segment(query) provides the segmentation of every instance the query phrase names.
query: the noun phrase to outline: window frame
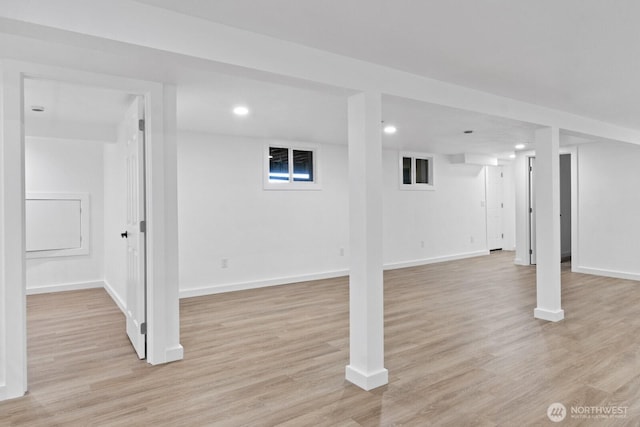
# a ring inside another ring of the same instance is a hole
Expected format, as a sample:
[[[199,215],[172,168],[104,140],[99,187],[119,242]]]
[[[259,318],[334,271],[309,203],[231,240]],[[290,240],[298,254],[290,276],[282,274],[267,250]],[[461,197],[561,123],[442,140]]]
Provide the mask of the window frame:
[[[399,176],[399,190],[435,191],[435,178],[434,155],[429,153],[415,152],[406,152],[402,151],[398,153]],[[428,183],[416,183],[416,160],[427,160],[428,170]],[[405,184],[404,182],[404,158],[411,158],[411,171],[410,169],[411,184]]]
[[[273,142],[264,144],[263,157],[263,190],[321,190],[320,177],[321,175],[319,157],[320,157],[320,147],[314,144]],[[270,173],[270,148],[283,148],[288,150],[289,168],[289,181],[270,181],[269,177]],[[302,151],[308,151],[312,153],[313,181],[293,181],[293,174],[294,168],[293,155],[293,150]]]

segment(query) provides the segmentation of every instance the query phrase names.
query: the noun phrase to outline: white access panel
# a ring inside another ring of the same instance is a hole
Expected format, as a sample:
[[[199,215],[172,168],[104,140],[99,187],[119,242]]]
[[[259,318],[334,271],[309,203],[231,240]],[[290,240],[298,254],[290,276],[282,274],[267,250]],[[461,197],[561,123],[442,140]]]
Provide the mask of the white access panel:
[[[90,238],[90,197],[88,193],[27,193],[25,197],[25,228],[26,240],[25,244],[26,258],[38,258],[85,255],[89,254]]]
[[[26,251],[36,251],[81,248],[81,200],[51,200],[26,200],[26,211],[25,215],[26,223]]]

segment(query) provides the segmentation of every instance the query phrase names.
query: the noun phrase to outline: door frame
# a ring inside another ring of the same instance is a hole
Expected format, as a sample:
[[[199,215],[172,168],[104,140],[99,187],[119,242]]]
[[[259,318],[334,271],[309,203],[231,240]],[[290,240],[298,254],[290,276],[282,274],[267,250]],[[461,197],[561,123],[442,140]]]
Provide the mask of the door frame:
[[[573,272],[576,265],[579,266],[579,237],[578,232],[579,214],[578,210],[579,206],[579,175],[578,166],[579,146],[560,147],[559,155],[570,155],[571,161],[571,229],[571,267]],[[526,187],[521,189],[526,192],[526,202],[527,206],[524,212],[526,228],[527,232],[524,236],[526,240],[526,244],[522,249],[526,248],[527,262],[522,265],[531,265],[528,251],[531,249],[531,217],[529,210],[531,197],[530,176],[529,170],[530,158],[535,158],[535,152],[525,155],[526,179]]]
[[[2,97],[0,107],[0,228],[4,237],[0,245],[0,295],[5,295],[0,312],[0,401],[21,396],[28,390],[27,375],[25,227],[24,128],[23,97],[25,78],[44,79],[111,89],[142,95],[145,99],[147,156],[145,160],[147,224],[147,299],[148,303],[147,360],[152,365],[183,359],[183,349],[179,342],[178,247],[177,228],[176,100],[176,87],[171,85],[59,67],[12,60],[1,60],[0,65]]]

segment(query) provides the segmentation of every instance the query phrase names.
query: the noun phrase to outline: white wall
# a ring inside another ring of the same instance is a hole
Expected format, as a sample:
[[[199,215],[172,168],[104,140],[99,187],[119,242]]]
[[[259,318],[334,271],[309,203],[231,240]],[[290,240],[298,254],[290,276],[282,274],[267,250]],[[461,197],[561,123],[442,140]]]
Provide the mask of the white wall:
[[[188,296],[347,274],[349,266],[347,147],[338,145],[321,145],[319,156],[322,191],[278,191],[263,189],[263,168],[264,140],[185,132],[180,132],[178,139],[178,185],[180,280],[181,296]],[[384,211],[385,267],[390,268],[482,254],[486,253],[486,213],[482,205],[485,195],[483,166],[450,164],[445,156],[435,156],[435,191],[399,191],[398,151],[383,150],[384,186]],[[222,268],[222,259],[227,259],[228,267]]]
[[[578,149],[578,250],[579,256],[577,265],[573,266],[576,271],[640,280],[640,205],[640,193],[637,186],[640,181],[640,147],[622,143],[599,143],[580,145]]]
[[[122,125],[118,129],[118,138],[116,143],[104,145],[104,274],[105,288],[123,311],[126,306],[126,240],[121,238],[120,233],[124,232],[126,224],[126,150]]]
[[[337,275],[346,274],[348,255],[340,256],[340,248],[348,249],[347,147],[323,145],[319,154],[322,191],[297,191],[263,190],[263,142],[259,140],[224,136],[187,133],[180,133],[178,145],[178,188],[180,283],[182,291],[203,288],[233,289],[264,284],[287,282],[289,278],[311,275]],[[228,260],[228,268],[222,268],[220,262],[223,258]]]
[[[26,192],[55,193],[69,193],[82,192],[90,194],[91,215],[90,220],[91,241],[88,255],[27,259],[27,292],[37,292],[70,289],[77,287],[101,286],[104,274],[103,269],[103,144],[99,142],[88,141],[27,137],[25,144],[25,168]]]
[[[483,166],[459,164],[451,164],[445,156],[434,155],[434,191],[399,190],[399,163],[397,151],[385,150],[383,154],[384,188],[384,259],[387,267],[400,267],[424,263],[430,261],[486,253],[487,248],[486,231],[486,212],[482,202],[485,202],[485,175]]]

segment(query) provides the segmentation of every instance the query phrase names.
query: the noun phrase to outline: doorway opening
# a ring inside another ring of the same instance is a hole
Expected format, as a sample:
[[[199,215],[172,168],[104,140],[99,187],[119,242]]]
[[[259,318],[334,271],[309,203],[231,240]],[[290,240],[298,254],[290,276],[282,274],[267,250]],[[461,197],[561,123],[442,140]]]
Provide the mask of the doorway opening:
[[[560,154],[559,166],[560,170],[560,227],[561,243],[561,262],[567,262],[571,260],[572,250],[572,178],[571,153],[566,154]],[[535,196],[536,192],[535,183],[535,157],[529,157],[529,179],[528,183],[529,193],[529,261],[531,265],[536,265],[536,219]]]
[[[119,308],[126,316],[126,331],[140,359],[146,357],[146,318],[145,195],[144,143],[143,98],[121,91],[25,77],[23,98],[24,112],[25,236],[26,292],[28,296],[28,326],[45,318],[48,309],[54,315],[60,302],[99,323],[104,313]],[[54,329],[50,337],[28,334],[29,346],[58,345],[51,337],[60,336]],[[81,337],[90,325],[74,324],[72,315],[61,322],[73,332],[66,337]],[[82,346],[81,341],[75,340],[73,346]],[[37,294],[57,294],[51,298]],[[93,344],[94,350],[99,351],[99,345]]]

